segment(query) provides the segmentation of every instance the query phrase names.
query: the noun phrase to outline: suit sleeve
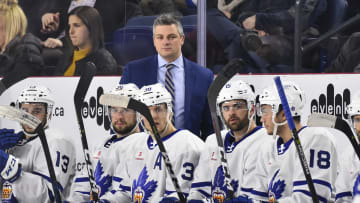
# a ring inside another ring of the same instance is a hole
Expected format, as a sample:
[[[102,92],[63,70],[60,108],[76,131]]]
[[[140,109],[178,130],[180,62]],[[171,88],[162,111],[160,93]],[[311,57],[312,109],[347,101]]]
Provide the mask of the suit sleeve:
[[[201,131],[201,136],[203,140],[205,140],[207,136],[208,136],[213,133],[214,133],[214,131],[212,123],[211,115],[207,98],[206,96],[206,100],[203,115],[202,113]],[[204,90],[207,94],[208,89],[213,81],[214,77],[212,73],[209,73],[208,77],[207,78],[207,83],[208,85],[206,90]]]
[[[13,190],[15,198],[20,202],[48,202],[54,198],[53,188],[51,183],[46,160],[42,150],[41,149],[37,157],[34,157],[34,167],[33,171],[22,171],[19,179],[16,180],[12,185]],[[49,142],[49,147],[52,160],[57,181],[59,184],[59,188],[60,192],[64,199],[67,192],[66,189],[67,185],[71,183],[75,173],[75,152],[72,145],[60,139]]]
[[[126,84],[130,82],[130,77],[129,68],[129,64],[126,65],[124,70],[120,81],[119,84]]]

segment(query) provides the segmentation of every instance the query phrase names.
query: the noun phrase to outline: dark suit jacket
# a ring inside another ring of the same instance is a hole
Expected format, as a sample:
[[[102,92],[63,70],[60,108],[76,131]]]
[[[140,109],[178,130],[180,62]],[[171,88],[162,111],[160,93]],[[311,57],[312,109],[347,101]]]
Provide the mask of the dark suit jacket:
[[[213,74],[210,70],[188,60],[184,57],[185,81],[185,108],[184,112],[185,128],[204,139],[210,134],[213,133],[213,128],[211,120],[211,117],[207,100],[207,92],[209,87],[213,80]],[[143,86],[157,83],[158,65],[157,55],[133,61],[127,64],[123,73],[120,83],[125,84],[130,82],[134,83],[140,88]]]

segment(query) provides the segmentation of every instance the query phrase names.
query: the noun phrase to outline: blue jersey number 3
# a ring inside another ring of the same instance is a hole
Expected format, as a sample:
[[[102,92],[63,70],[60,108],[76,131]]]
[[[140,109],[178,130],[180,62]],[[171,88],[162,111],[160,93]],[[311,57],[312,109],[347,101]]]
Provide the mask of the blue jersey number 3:
[[[194,172],[194,165],[192,163],[188,162],[187,162],[183,164],[184,170],[185,168],[185,172],[184,175],[183,173],[181,177],[185,180],[189,181],[193,180]]]

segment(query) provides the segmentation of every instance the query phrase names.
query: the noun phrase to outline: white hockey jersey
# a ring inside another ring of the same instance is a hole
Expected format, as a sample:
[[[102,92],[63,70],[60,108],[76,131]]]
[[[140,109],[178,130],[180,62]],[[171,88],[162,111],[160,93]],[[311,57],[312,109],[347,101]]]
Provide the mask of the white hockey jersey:
[[[339,168],[338,176],[336,182],[336,203],[351,203],[353,198],[353,189],[355,181],[357,177],[360,172],[360,162],[353,148],[349,146],[346,150],[342,156],[341,161]]]
[[[129,136],[125,137],[117,138],[117,135],[113,135],[107,139],[96,149],[94,154],[92,158],[92,161],[96,167],[95,166],[94,173],[95,181],[97,185],[98,190],[98,194],[100,198],[104,198],[111,199],[115,190],[119,188],[119,186],[121,179],[115,175],[115,171],[118,165],[122,163],[123,156],[122,155],[122,151],[128,148],[129,146],[127,142]],[[83,172],[75,178],[75,186],[73,186],[74,193],[70,201],[90,201],[90,192],[91,190],[88,175],[86,170],[83,170]]]
[[[116,201],[108,200],[112,202],[123,202],[121,203],[132,202],[146,203],[159,202],[165,196],[174,197],[178,197],[160,152],[155,140],[149,135],[145,133],[139,133],[130,136],[129,149],[121,156],[126,157],[125,164],[117,169],[119,176],[122,180],[120,184],[120,191],[115,193],[117,197]],[[180,188],[185,195],[189,194],[191,184],[194,178],[194,173],[199,161],[200,153],[204,148],[204,144],[202,140],[187,130],[178,130],[162,138],[162,140],[166,149],[175,174],[179,182]]]
[[[224,140],[224,144],[226,156],[228,162],[229,172],[232,179],[231,181],[234,189],[234,196],[236,197],[241,195],[248,196],[251,194],[257,157],[262,143],[266,142],[266,138],[269,138],[264,128],[260,127],[256,127],[239,141],[235,143],[235,138],[227,131],[222,131],[222,139]],[[206,141],[206,149],[204,151],[210,159],[207,165],[201,165],[199,169],[203,171],[208,171],[209,175],[209,179],[211,187],[207,188],[211,191],[206,198],[210,198],[218,200],[218,202],[222,202],[226,199],[228,195],[223,168],[221,164],[221,157],[215,134],[211,134]],[[200,189],[204,192],[204,187]]]
[[[13,155],[18,158],[22,166],[22,170],[19,178],[15,181],[13,183],[5,182],[2,189],[5,190],[8,195],[11,190],[13,196],[16,198],[17,202],[27,202],[31,203],[36,202],[50,202],[54,200],[54,196],[52,184],[50,182],[48,167],[41,143],[39,137],[33,137],[21,145],[18,145],[8,150],[8,153]],[[71,142],[61,133],[52,129],[44,131],[45,132],[57,181],[60,185],[60,191],[63,200],[67,199],[70,194],[70,187],[72,183],[75,172],[75,149]],[[10,202],[14,201],[10,196],[4,195],[8,197],[2,197],[4,202],[7,198]]]
[[[265,200],[264,196],[268,195],[268,202],[288,202],[297,203],[312,202],[311,196],[296,149],[293,139],[284,144],[278,135],[274,143],[271,147],[264,147],[263,150],[269,151],[261,154],[269,154],[270,156],[258,160],[256,178],[258,178],[253,194],[255,200]],[[299,136],[316,190],[320,202],[326,202],[331,199],[331,194],[334,187],[337,174],[337,154],[332,135],[324,128],[304,127],[298,132]]]

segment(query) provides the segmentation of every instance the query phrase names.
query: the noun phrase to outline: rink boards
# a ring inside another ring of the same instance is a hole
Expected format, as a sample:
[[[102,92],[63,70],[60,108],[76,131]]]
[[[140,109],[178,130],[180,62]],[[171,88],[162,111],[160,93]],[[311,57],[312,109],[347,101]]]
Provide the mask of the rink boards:
[[[300,75],[280,75],[282,81],[289,80],[298,84],[305,91],[306,97],[306,102],[303,113],[302,123],[306,125],[307,116],[313,112],[320,112],[341,116],[348,118],[346,107],[349,103],[357,91],[360,91],[359,84],[360,74],[302,74]],[[42,85],[51,89],[55,99],[55,105],[52,114],[52,119],[50,125],[52,128],[62,129],[63,133],[73,139],[77,150],[78,170],[82,168],[81,160],[83,159],[79,129],[77,123],[74,106],[73,96],[79,77],[33,77],[16,84],[5,92],[0,98],[0,104],[3,105],[15,104],[17,97],[24,88],[31,85]],[[104,107],[99,104],[99,98],[102,93],[107,92],[114,88],[120,80],[119,76],[94,77],[85,99],[84,106],[82,110],[83,118],[90,150],[102,143],[105,138],[109,136],[109,122],[105,114]],[[273,84],[273,79],[276,75],[237,75],[233,80],[240,79],[249,83],[254,86],[257,95],[266,87]],[[4,119],[0,119],[0,128],[10,128],[21,129],[18,123]],[[348,145],[347,140],[340,136],[336,137],[340,145]]]

